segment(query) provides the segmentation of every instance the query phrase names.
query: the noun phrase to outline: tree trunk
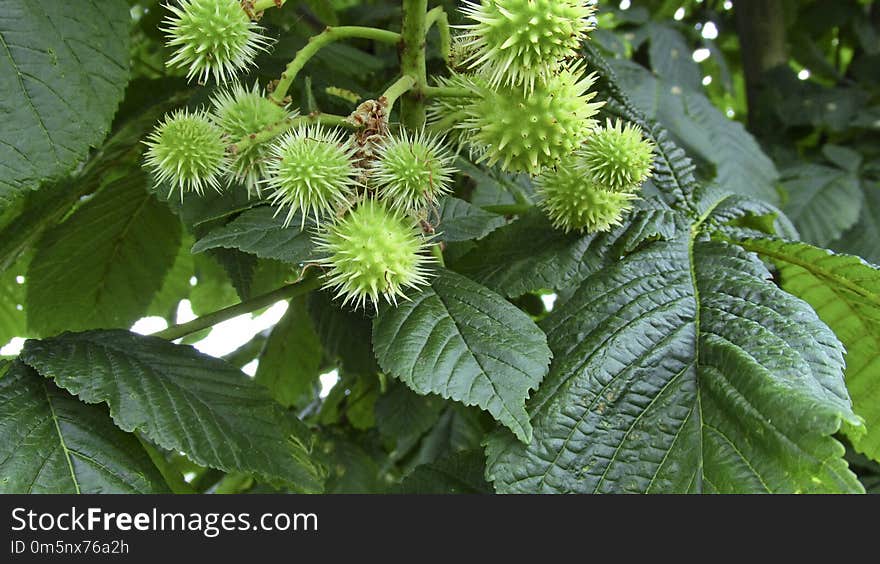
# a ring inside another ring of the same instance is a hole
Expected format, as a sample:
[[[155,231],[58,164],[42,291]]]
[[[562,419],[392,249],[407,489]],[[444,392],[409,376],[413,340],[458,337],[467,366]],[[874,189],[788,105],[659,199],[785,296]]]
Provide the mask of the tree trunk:
[[[785,15],[782,0],[736,0],[735,5],[737,28],[747,93],[749,129],[755,130],[760,127],[760,120],[758,99],[764,84],[764,73],[777,66],[787,64],[789,59],[786,37]]]

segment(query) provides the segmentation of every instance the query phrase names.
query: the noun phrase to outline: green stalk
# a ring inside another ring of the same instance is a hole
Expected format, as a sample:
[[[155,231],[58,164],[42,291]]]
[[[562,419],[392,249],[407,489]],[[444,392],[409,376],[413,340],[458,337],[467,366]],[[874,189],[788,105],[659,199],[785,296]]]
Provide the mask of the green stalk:
[[[509,204],[505,205],[492,205],[482,206],[483,209],[489,212],[501,215],[509,216],[516,215],[521,215],[530,211],[534,206],[530,204]]]
[[[236,143],[230,146],[230,150],[234,153],[236,153],[246,149],[252,145],[266,142],[299,125],[304,124],[319,124],[329,126],[335,126],[349,128],[356,128],[357,126],[346,117],[316,112],[308,115],[286,119],[271,125],[258,132],[248,135],[244,137]]]
[[[267,9],[275,7],[280,8],[285,4],[287,0],[254,0],[252,6],[252,11],[255,13],[261,12]]]
[[[402,100],[400,118],[403,125],[411,129],[421,129],[426,121],[425,92],[427,85],[426,59],[425,50],[427,27],[427,0],[403,0],[403,11],[401,61],[401,73],[416,78],[416,84]]]
[[[397,33],[385,30],[367,27],[355,26],[342,26],[340,27],[328,27],[321,33],[310,38],[307,44],[301,49],[287,66],[274,90],[268,97],[277,104],[283,104],[288,91],[298,74],[309,60],[323,47],[338,40],[349,38],[367,39],[392,44],[400,43],[401,35]]]
[[[475,96],[474,92],[466,88],[456,87],[434,87],[430,86],[425,89],[425,95],[430,98],[439,97],[449,97],[454,98],[473,97]]]
[[[451,32],[447,14],[442,6],[438,6],[428,12],[426,18],[426,26],[428,30],[436,23],[440,38],[440,49],[445,61],[449,62],[451,51]]]
[[[412,76],[404,75],[388,88],[380,99],[384,99],[386,106],[386,115],[390,115],[392,109],[398,98],[410,90],[415,86],[416,81]]]
[[[264,294],[244,301],[240,303],[197,318],[189,322],[173,326],[161,331],[152,334],[152,336],[170,340],[175,340],[211,327],[229,319],[267,307],[279,301],[290,299],[307,293],[320,287],[322,283],[319,277],[309,277]]]

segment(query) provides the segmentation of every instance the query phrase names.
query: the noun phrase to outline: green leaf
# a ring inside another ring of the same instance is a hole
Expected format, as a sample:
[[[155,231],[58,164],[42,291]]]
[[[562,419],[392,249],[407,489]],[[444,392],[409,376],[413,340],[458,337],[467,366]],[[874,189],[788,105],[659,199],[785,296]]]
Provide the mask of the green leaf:
[[[702,77],[699,66],[693,61],[692,55],[693,49],[689,47],[684,37],[675,29],[667,25],[654,23],[646,25],[650,40],[649,54],[651,67],[655,74],[671,84],[685,89],[700,90]]]
[[[84,164],[68,177],[36,192],[28,192],[21,200],[21,209],[14,219],[0,231],[0,270],[5,270],[38,243],[44,232],[64,219],[90,195],[119,178],[131,174],[140,174],[142,155],[146,147],[142,141],[166,111],[173,109],[185,100],[186,94],[179,95],[174,91],[163,93],[168,81],[136,80],[129,84],[123,105],[132,107],[127,110],[121,108],[114,122],[114,130],[110,136],[90,157]],[[140,99],[144,91],[149,93],[145,100]]]
[[[275,207],[261,206],[246,211],[226,225],[213,230],[199,240],[193,248],[194,254],[216,248],[236,249],[256,255],[261,258],[274,259],[293,264],[301,264],[314,258],[313,246],[309,230],[300,230],[300,222],[295,219],[288,228],[283,226],[283,216],[276,217]]]
[[[837,254],[802,243],[767,239],[750,239],[740,243],[747,249],[756,252],[772,261],[779,268],[782,288],[808,302],[842,342],[846,349],[846,384],[853,401],[855,413],[865,420],[867,433],[862,435],[860,428],[848,435],[857,450],[880,461],[880,269],[854,256]]]
[[[799,237],[797,230],[788,218],[776,207],[766,202],[720,190],[716,187],[711,187],[697,195],[698,199],[712,201],[714,206],[708,218],[726,232],[740,232],[744,230],[750,230],[765,235],[777,235],[787,238],[795,239]]]
[[[439,397],[435,395],[419,395],[415,393],[402,383],[394,381],[389,384],[390,390],[378,398],[375,405],[375,413],[377,426],[380,433],[391,445],[394,450],[393,455],[403,456],[416,444],[419,439],[435,425],[443,409],[447,404]]]
[[[44,235],[28,270],[27,299],[28,328],[35,334],[42,335],[100,327],[128,327],[148,310],[153,297],[161,288],[165,275],[173,264],[182,238],[179,220],[161,203],[145,190],[145,175],[136,172],[110,184],[80,208],[65,222]]]
[[[411,296],[411,300],[394,307],[382,308],[374,323],[373,331],[374,351],[382,369],[405,383],[420,394],[434,393],[470,405],[478,405],[514,432],[520,440],[528,441],[533,431],[524,404],[531,390],[537,388],[547,371],[550,355],[545,336],[528,316],[498,295],[462,276],[447,270],[440,270],[433,279],[430,287]]]
[[[506,223],[504,217],[491,213],[460,199],[452,197],[448,197],[443,200],[438,224],[436,228],[439,238],[448,242],[466,241],[476,239],[480,239]]]
[[[105,409],[82,403],[21,362],[15,361],[0,380],[0,489],[0,493],[169,493],[164,480],[137,439],[114,426]]]
[[[331,362],[339,362],[341,368],[348,372],[360,374],[372,374],[378,370],[372,347],[371,320],[361,312],[340,308],[332,298],[332,293],[327,291],[311,292],[308,298],[308,312],[326,355]]]
[[[274,399],[286,407],[294,406],[302,408],[316,397],[316,386],[320,372],[322,353],[320,343],[307,312],[305,297],[291,301],[287,312],[273,329],[260,356],[255,379],[269,390]]]
[[[671,211],[659,209],[642,210],[632,215],[626,225],[606,234],[566,234],[554,228],[543,213],[536,209],[524,215],[514,222],[494,231],[454,265],[456,270],[507,297],[518,297],[530,292],[548,289],[560,289],[578,282],[609,259],[615,260],[639,246],[644,241],[674,236],[675,226],[669,219],[673,216]]]
[[[783,209],[788,217],[793,221],[804,241],[817,245],[824,246],[840,236],[857,222],[863,198],[858,178],[852,174],[833,167],[806,163],[786,172],[783,181],[783,187],[789,198]]]
[[[880,264],[880,226],[880,182],[863,181],[863,187],[864,201],[858,222],[838,240],[830,245],[836,250],[860,256],[875,264]]]
[[[52,0],[8,0],[3,4],[3,17],[0,23],[0,75],[5,77],[0,86],[0,99],[4,100],[4,116],[0,132],[0,158],[4,171],[0,179],[0,209],[20,191],[37,188],[45,181],[59,178],[70,171],[105,136],[123,93],[129,71],[129,10],[126,2],[59,2]]]
[[[229,472],[244,472],[261,475],[272,481],[282,481],[303,492],[319,492],[322,486],[320,471],[311,460],[309,432],[270,398],[268,392],[246,375],[222,361],[199,353],[189,346],[175,345],[161,339],[136,335],[126,331],[113,330],[72,333],[42,341],[28,340],[21,355],[24,361],[87,403],[106,402],[115,424],[125,431],[139,431],[163,448],[184,453],[196,463]]]
[[[761,261],[737,247],[686,234],[676,240],[655,242],[586,278],[572,298],[553,311],[544,324],[555,358],[551,371],[529,405],[535,437],[526,445],[498,433],[488,440],[487,475],[499,492],[815,492],[862,491],[843,458],[844,447],[831,436],[845,424],[859,427],[843,382],[843,347],[807,304],[777,288]]]
[[[534,209],[514,222],[491,233],[473,250],[455,264],[456,270],[507,297],[517,297],[529,292],[560,287],[572,272],[594,239],[593,235],[566,234],[553,228],[552,224],[540,210]]]
[[[419,466],[397,486],[393,488],[392,493],[403,494],[482,494],[493,493],[491,487],[483,477],[485,466],[485,458],[481,450],[472,450],[454,454],[430,464]]]

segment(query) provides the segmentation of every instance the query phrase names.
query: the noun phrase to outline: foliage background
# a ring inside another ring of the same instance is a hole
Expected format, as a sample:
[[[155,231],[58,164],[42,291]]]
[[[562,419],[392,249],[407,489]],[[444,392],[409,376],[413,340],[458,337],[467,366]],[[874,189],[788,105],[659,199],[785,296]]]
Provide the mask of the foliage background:
[[[74,105],[51,116],[47,127],[64,128],[63,153],[15,171],[20,183],[0,182],[0,347],[11,359],[23,340],[97,328],[128,328],[147,315],[179,322],[180,302],[186,299],[197,316],[266,292],[294,278],[288,253],[297,253],[296,241],[258,230],[272,218],[247,214],[251,205],[241,191],[182,202],[155,197],[141,165],[142,139],[166,110],[207,101],[211,88],[194,88],[163,65],[168,56],[158,26],[164,12],[159,2],[129,0],[95,15],[88,41],[106,46],[102,53],[73,53],[83,68],[81,81],[58,79],[47,85]],[[616,5],[600,2],[600,29],[593,33],[590,49],[604,55],[633,104],[668,130],[671,139],[694,159],[696,176],[706,184],[778,206],[792,222],[776,226],[806,242],[880,263],[880,5],[870,0],[803,1],[625,0]],[[257,363],[255,382],[279,403],[321,430],[317,445],[308,445],[329,474],[322,485],[306,460],[295,477],[307,489],[337,492],[422,491],[488,492],[481,445],[494,424],[488,413],[431,395],[419,397],[398,381],[381,374],[372,350],[370,321],[360,314],[339,310],[321,293],[293,300],[280,321],[224,357],[230,367]],[[116,445],[143,470],[130,489],[148,491],[159,481],[144,451],[165,476],[183,473],[189,481],[170,486],[183,491],[273,491],[289,469],[273,468],[272,455],[252,450],[255,481],[238,460],[220,460],[203,445],[181,445],[149,429],[136,437],[122,434]],[[348,115],[353,103],[327,91],[328,86],[345,89],[364,99],[375,97],[396,78],[397,54],[394,48],[355,42],[330,45],[310,62],[291,92],[304,113],[316,110]],[[263,22],[278,41],[246,81],[275,79],[299,48],[326,25],[351,24],[399,28],[400,2],[388,0],[309,0],[268,12]],[[461,272],[481,277],[480,265],[466,256],[478,239],[504,224],[503,217],[468,207],[466,214],[447,209],[448,260]],[[515,204],[507,188],[512,182],[527,192],[531,189],[524,178],[500,176],[463,161],[459,197],[481,207]],[[880,465],[850,449],[847,456],[867,491],[880,491]],[[535,292],[508,291],[511,301],[540,320],[554,301]],[[863,374],[877,376],[880,319],[866,319],[874,327],[873,340],[862,344]],[[103,405],[80,409],[64,402],[73,420],[94,421],[112,435]],[[122,430],[143,429],[146,412],[121,417],[111,398],[109,412]],[[285,409],[254,415],[283,428],[298,425]],[[434,35],[429,36],[429,72],[443,73]],[[223,413],[192,413],[179,417],[218,418],[216,440],[225,440]],[[13,377],[28,381],[21,363],[5,366],[7,385]],[[82,381],[85,396],[100,402],[107,394]],[[339,383],[322,393],[321,374],[337,373]],[[199,378],[213,379],[223,372],[193,369]],[[456,2],[444,1],[453,22],[457,21]],[[148,354],[137,361],[150,367],[158,361]],[[183,341],[191,344],[207,336],[199,333]],[[68,361],[82,352],[71,344]],[[64,130],[65,119],[82,126]],[[4,163],[21,164],[6,152]],[[74,96],[86,88],[95,96]],[[175,454],[183,448],[191,459]]]

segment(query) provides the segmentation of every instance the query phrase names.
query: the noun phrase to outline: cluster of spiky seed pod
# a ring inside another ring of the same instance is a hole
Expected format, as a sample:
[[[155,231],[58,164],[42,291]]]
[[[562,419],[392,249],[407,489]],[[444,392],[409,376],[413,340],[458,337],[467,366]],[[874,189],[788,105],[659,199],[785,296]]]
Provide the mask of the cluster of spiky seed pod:
[[[383,299],[394,304],[408,290],[428,283],[431,238],[420,229],[420,222],[451,189],[453,158],[443,139],[422,131],[389,133],[386,123],[370,140],[318,125],[297,125],[297,111],[279,105],[256,85],[249,89],[234,81],[234,75],[252,65],[255,56],[269,44],[242,0],[172,0],[164,29],[174,52],[168,66],[184,68],[189,79],[219,83],[208,109],[180,110],[167,115],[146,141],[146,164],[157,180],[172,192],[203,194],[206,187],[220,191],[235,184],[245,185],[249,195],[276,206],[286,228],[313,229],[327,287],[332,287],[343,302],[362,307]],[[439,82],[457,95],[438,98],[431,112],[434,118],[454,124],[455,138],[490,166],[535,175],[541,203],[556,226],[566,230],[604,230],[619,222],[650,171],[652,149],[635,126],[617,124],[599,128],[595,117],[602,105],[590,90],[595,80],[574,59],[580,43],[594,26],[594,8],[591,0],[483,0],[464,3],[463,12],[472,21],[455,40],[453,75]],[[264,142],[254,133],[286,128],[283,134]]]
[[[453,42],[450,64],[452,76],[438,81],[443,91],[456,93],[439,99],[431,106],[431,120],[456,127],[458,141],[472,152],[480,162],[498,166],[505,171],[535,175],[542,206],[556,227],[564,230],[603,231],[617,225],[631,208],[641,185],[650,173],[653,147],[635,126],[618,124],[600,127],[595,118],[604,103],[595,101],[595,74],[587,74],[577,57],[581,43],[595,27],[595,2],[591,0],[466,0],[462,11],[469,21]]]
[[[219,191],[243,184],[252,198],[259,198],[276,207],[286,228],[311,229],[325,269],[326,286],[334,288],[343,302],[365,307],[368,301],[377,304],[382,298],[395,304],[410,289],[427,283],[431,238],[422,232],[420,222],[450,189],[453,159],[440,137],[423,132],[384,133],[379,139],[371,139],[370,158],[364,158],[358,138],[339,129],[303,123],[268,141],[238,142],[255,133],[296,123],[297,111],[276,104],[256,84],[249,89],[234,81],[234,74],[252,65],[254,56],[269,44],[240,0],[178,0],[167,7],[171,14],[163,26],[175,51],[167,64],[185,69],[189,79],[204,82],[211,78],[219,85],[207,109],[175,111],[165,117],[148,138],[145,164],[153,173],[158,185],[165,185],[170,193],[202,195],[207,187]]]

